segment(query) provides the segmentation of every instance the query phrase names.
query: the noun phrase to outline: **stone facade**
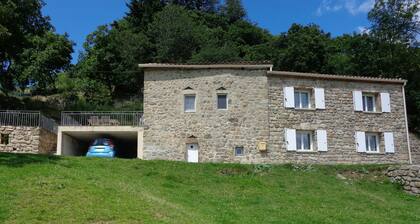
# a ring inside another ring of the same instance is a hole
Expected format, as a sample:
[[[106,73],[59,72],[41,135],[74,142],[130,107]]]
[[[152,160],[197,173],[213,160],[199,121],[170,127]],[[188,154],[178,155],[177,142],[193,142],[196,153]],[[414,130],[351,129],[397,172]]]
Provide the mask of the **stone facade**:
[[[144,91],[144,112],[145,122],[143,159],[149,159],[186,160],[186,144],[192,141],[197,141],[199,145],[199,162],[219,162],[223,161],[238,162],[259,162],[267,155],[256,151],[256,143],[260,141],[267,142],[269,134],[268,125],[268,91],[266,70],[212,69],[202,70],[154,70],[145,72]],[[183,106],[184,94],[196,94],[196,113],[185,113]],[[216,98],[218,93],[228,93],[228,110],[216,110]],[[234,146],[244,146],[245,156],[234,157]]]
[[[413,164],[420,164],[420,138],[416,135],[411,133],[410,136],[410,144],[412,160]]]
[[[9,137],[9,144],[0,144],[0,152],[26,153],[34,153],[51,154],[55,152],[56,144],[56,135],[41,128],[37,127],[8,126],[0,126],[0,134],[7,134]]]
[[[369,82],[274,75],[265,69],[227,68],[199,68],[189,69],[157,67],[145,70],[144,93],[144,112],[145,122],[143,159],[186,160],[186,145],[191,142],[199,144],[199,162],[281,163],[320,163],[327,164],[344,163],[348,164],[363,163],[409,163],[404,104],[401,83]],[[311,152],[291,152],[286,150],[285,135],[285,128],[313,131],[320,129],[327,130],[328,152],[321,152],[315,150]],[[290,86],[309,89],[317,87],[325,89],[325,100],[326,108],[321,110],[316,109],[298,110],[285,108],[283,87]],[[352,90],[389,93],[391,101],[391,113],[374,113],[354,112]],[[393,132],[396,153],[385,153],[383,135],[379,136],[380,153],[370,154],[356,152],[355,131],[376,132]],[[184,95],[196,94],[196,111],[192,113],[184,112]],[[228,95],[228,110],[217,110],[217,93],[224,93]],[[244,156],[235,156],[234,149],[239,146],[244,148]],[[266,143],[266,150],[262,150],[257,146]]]
[[[396,84],[368,83],[331,80],[321,80],[274,75],[270,75],[268,80],[269,84],[270,112],[270,140],[269,145],[271,161],[317,163],[409,163],[403,95],[402,90],[402,85]],[[313,131],[320,129],[327,131],[328,152],[291,152],[286,150],[284,128]],[[306,89],[319,88],[325,89],[325,109],[313,109],[301,110],[285,108],[284,103],[284,93],[283,88],[289,86]],[[390,92],[391,104],[391,113],[378,112],[372,113],[358,112],[354,111],[353,96],[353,90],[358,90],[370,92]],[[370,154],[356,152],[355,131],[375,132],[379,133],[388,132],[394,132],[395,153],[385,153],[383,136],[380,136],[379,145],[380,153]]]
[[[414,165],[410,166],[408,165],[404,165],[406,166],[396,167],[391,167],[387,170],[386,175],[391,178],[391,181],[397,183],[401,184],[406,192],[416,195],[420,195],[420,165]]]

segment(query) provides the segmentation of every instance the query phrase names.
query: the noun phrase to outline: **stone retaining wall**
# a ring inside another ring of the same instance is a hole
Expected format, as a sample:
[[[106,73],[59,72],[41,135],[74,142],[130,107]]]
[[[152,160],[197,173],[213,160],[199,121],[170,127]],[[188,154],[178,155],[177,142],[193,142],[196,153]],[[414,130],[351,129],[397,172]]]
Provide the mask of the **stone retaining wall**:
[[[401,184],[406,192],[416,195],[420,195],[420,165],[403,165],[405,166],[395,167],[390,167],[387,171],[386,175],[391,178],[391,181]]]
[[[56,144],[56,134],[47,131],[41,128],[37,127],[6,126],[0,126],[0,134],[9,134],[9,144],[0,144],[0,152],[26,153],[34,153],[51,154],[55,152]]]

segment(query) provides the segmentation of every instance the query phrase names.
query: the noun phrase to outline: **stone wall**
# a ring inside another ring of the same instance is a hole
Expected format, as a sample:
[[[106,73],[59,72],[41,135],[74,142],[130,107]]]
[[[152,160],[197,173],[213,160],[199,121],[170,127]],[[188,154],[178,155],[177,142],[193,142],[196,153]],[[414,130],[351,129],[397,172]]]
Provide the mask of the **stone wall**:
[[[0,134],[9,134],[9,144],[0,144],[0,152],[28,153],[51,153],[53,149],[52,145],[53,145],[56,140],[56,135],[48,132],[38,127],[31,127],[9,126],[0,126]]]
[[[408,163],[408,148],[406,134],[402,86],[398,84],[391,84],[326,80],[318,80],[270,75],[264,70],[218,69],[147,69],[145,73],[144,94],[144,111],[145,123],[143,159],[186,160],[186,144],[192,140],[199,143],[199,162],[285,163],[322,163],[326,164],[345,163]],[[327,130],[328,152],[290,152],[286,150],[284,128],[289,128],[314,131],[318,129]],[[309,88],[318,87],[325,89],[326,110],[304,110],[286,109],[283,104],[283,88],[286,86]],[[352,90],[356,90],[391,93],[391,113],[372,113],[354,112]],[[370,154],[357,152],[354,135],[356,131],[377,132],[390,132],[394,133],[395,153],[385,153],[383,136],[380,136],[380,153]],[[191,93],[196,95],[196,113],[185,113],[183,107],[183,96]],[[216,101],[218,92],[228,93],[229,102],[229,110],[216,110]],[[234,146],[244,146],[245,156],[234,156]],[[267,142],[267,152],[261,152],[256,148],[259,142]]]
[[[39,149],[39,153],[46,154],[53,154],[56,152],[57,148],[57,136],[56,134],[46,130],[42,129],[40,129],[40,134]]]
[[[355,82],[332,80],[318,80],[271,75],[269,79],[270,117],[270,132],[269,153],[271,161],[312,163],[349,163],[409,163],[408,150],[402,90],[402,86],[397,84],[390,84]],[[314,131],[318,129],[327,130],[328,152],[322,152],[299,152],[287,151],[285,141],[285,128]],[[300,110],[285,108],[283,90],[287,86],[303,88],[324,88],[326,109],[316,109]],[[390,93],[391,103],[391,113],[367,113],[354,111],[353,90],[372,92],[385,92]],[[380,133],[393,131],[395,147],[395,153],[384,153],[383,134],[380,138],[380,153],[370,154],[356,152],[355,131],[376,132]]]
[[[144,109],[145,125],[143,159],[152,159],[186,160],[186,144],[190,141],[197,141],[199,146],[199,162],[261,162],[267,155],[259,152],[256,148],[259,141],[268,141],[268,92],[266,70],[248,70],[232,69],[224,70],[216,69],[182,70],[171,69],[173,70],[149,70],[145,71]],[[190,113],[184,113],[183,102],[184,94],[196,93],[196,112]],[[217,96],[219,92],[228,94],[229,110],[217,110],[216,105]],[[234,156],[234,146],[244,146],[245,156]],[[193,136],[197,138],[188,139]]]
[[[404,165],[406,166],[396,167],[390,167],[387,171],[386,175],[391,178],[391,181],[401,184],[406,192],[416,195],[420,195],[420,165]]]
[[[412,160],[413,164],[420,164],[420,138],[416,135],[412,133],[410,133],[410,142],[411,152]]]

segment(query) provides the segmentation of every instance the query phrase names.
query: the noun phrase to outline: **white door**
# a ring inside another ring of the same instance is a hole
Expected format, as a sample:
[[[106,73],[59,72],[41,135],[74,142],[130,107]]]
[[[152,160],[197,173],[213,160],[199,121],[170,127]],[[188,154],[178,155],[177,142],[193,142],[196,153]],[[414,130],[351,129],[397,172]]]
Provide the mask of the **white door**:
[[[187,144],[187,161],[191,163],[198,163],[198,144]]]

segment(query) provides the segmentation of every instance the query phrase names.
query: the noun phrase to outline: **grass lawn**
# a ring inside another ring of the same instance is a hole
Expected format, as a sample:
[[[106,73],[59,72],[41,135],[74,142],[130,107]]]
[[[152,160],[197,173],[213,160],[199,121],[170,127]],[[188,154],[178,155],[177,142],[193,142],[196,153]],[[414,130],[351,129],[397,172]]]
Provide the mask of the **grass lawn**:
[[[411,223],[420,223],[420,198],[405,194],[398,186],[390,183],[382,174],[383,166],[307,166],[285,165],[275,166],[224,164],[189,164],[180,162],[110,159],[68,158],[33,155],[0,154],[0,223],[237,223]]]

